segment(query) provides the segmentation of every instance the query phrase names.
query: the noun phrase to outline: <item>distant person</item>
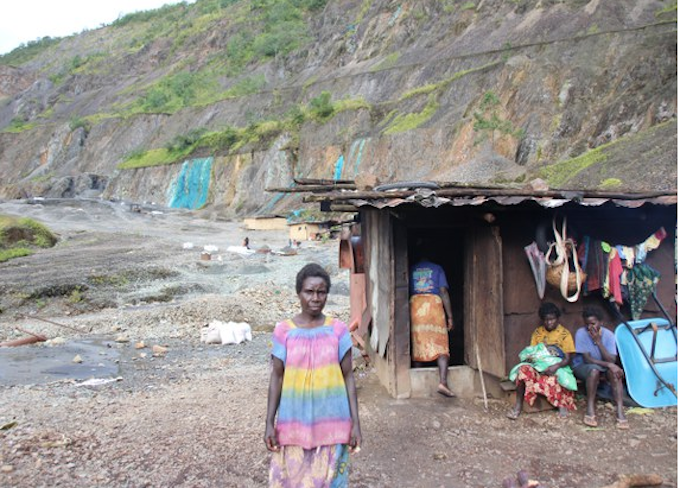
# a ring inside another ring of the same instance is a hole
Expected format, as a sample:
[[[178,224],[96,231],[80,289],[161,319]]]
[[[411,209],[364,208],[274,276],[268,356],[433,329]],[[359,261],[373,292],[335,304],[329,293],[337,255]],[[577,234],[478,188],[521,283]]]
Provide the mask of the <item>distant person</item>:
[[[455,396],[448,384],[448,368],[450,355],[449,348],[449,333],[454,327],[450,297],[448,291],[448,283],[443,268],[439,265],[429,261],[420,242],[418,252],[419,258],[410,270],[410,306],[412,357],[416,365],[427,362],[436,361],[439,369],[439,383],[436,391],[442,395],[450,398]]]
[[[247,249],[249,249],[249,238],[247,237],[246,236],[243,240],[242,246],[246,248]]]
[[[539,394],[545,397],[549,403],[558,409],[560,418],[565,418],[570,410],[575,410],[574,392],[576,388],[576,381],[569,366],[572,355],[575,351],[574,341],[570,332],[558,322],[561,312],[555,304],[550,302],[545,302],[539,307],[538,314],[543,324],[534,330],[530,342],[530,346],[524,349],[520,355],[522,362],[514,367],[509,376],[516,384],[516,401],[514,407],[505,415],[510,419],[514,420],[520,417],[525,399],[529,405],[533,405]]]
[[[598,423],[596,415],[595,404],[598,387],[602,382],[604,387],[608,383],[612,390],[616,409],[616,428],[625,430],[629,428],[623,409],[623,385],[624,371],[616,364],[618,355],[614,333],[608,329],[603,327],[603,314],[598,308],[586,307],[581,314],[586,326],[578,329],[575,336],[576,355],[573,362],[574,375],[585,383],[587,396],[586,412],[582,422],[591,427],[597,427]]]
[[[268,450],[272,452],[269,476],[269,487],[348,487],[349,469],[349,452],[359,452],[362,439],[359,421],[356,390],[352,364],[352,342],[348,328],[344,323],[323,313],[331,283],[328,273],[319,264],[307,264],[296,275],[296,290],[300,303],[300,313],[275,325],[272,340],[272,365],[269,386],[264,441]]]

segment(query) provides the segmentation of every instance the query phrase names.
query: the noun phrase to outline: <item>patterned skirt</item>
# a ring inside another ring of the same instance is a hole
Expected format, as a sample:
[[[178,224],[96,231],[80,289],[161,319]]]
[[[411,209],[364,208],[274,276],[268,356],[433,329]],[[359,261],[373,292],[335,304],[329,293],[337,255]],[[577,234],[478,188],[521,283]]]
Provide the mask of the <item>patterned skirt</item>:
[[[344,444],[337,444],[308,449],[291,445],[281,446],[280,451],[272,454],[269,475],[269,488],[340,488],[347,487],[349,482],[349,447]]]
[[[410,299],[411,338],[412,346],[412,357],[414,361],[419,362],[433,361],[443,355],[449,357],[449,340],[444,308],[441,298],[437,295],[431,294],[415,294]]]
[[[519,368],[516,380],[517,385],[522,381],[525,385],[524,399],[529,405],[533,406],[538,394],[545,396],[549,403],[556,407],[563,407],[571,411],[576,410],[574,398],[574,392],[563,387],[559,384],[555,375],[544,375],[538,372],[532,367],[528,365],[523,365]]]

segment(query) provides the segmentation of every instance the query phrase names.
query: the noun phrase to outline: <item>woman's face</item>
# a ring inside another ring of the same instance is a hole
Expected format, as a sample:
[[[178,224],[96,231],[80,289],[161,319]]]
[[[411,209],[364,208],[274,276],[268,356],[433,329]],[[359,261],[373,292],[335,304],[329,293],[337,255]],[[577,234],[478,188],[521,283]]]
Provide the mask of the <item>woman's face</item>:
[[[557,315],[553,314],[546,314],[544,318],[543,319],[543,325],[546,330],[550,331],[555,330],[558,324],[558,319]]]
[[[326,303],[328,292],[328,288],[324,279],[320,277],[308,277],[303,282],[301,291],[298,295],[299,297],[302,311],[312,316],[316,316],[321,314]]]
[[[590,316],[586,318],[586,325],[588,332],[592,335],[599,335],[602,324],[601,320],[594,316]]]

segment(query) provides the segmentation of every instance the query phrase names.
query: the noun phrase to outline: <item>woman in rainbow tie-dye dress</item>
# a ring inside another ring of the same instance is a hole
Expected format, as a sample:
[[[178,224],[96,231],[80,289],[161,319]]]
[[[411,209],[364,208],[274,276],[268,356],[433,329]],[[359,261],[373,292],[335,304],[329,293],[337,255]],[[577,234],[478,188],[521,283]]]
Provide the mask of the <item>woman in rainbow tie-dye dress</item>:
[[[272,455],[269,477],[270,487],[284,488],[311,487],[348,487],[348,464],[350,452],[359,452],[361,435],[351,353],[352,341],[347,327],[343,322],[322,314],[331,284],[329,274],[318,264],[308,264],[299,271],[296,278],[296,291],[300,301],[301,311],[291,319],[277,323],[273,334],[272,367],[269,389],[265,435],[264,440]]]

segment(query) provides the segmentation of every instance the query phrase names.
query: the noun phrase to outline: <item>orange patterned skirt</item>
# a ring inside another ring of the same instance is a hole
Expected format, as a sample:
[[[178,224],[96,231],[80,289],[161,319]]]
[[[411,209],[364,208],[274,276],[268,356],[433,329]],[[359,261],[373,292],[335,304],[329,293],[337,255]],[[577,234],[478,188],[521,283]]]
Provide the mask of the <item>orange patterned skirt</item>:
[[[410,299],[411,338],[412,344],[412,360],[418,362],[427,362],[435,360],[442,355],[449,356],[449,339],[444,308],[441,298],[434,294],[415,294]]]

